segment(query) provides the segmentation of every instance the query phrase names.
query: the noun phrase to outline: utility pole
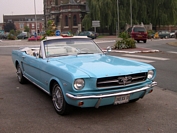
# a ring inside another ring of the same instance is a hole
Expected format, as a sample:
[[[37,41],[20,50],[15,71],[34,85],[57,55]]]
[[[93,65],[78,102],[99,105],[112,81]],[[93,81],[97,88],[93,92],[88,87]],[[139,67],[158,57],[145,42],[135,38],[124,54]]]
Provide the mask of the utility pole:
[[[131,24],[131,28],[132,26],[132,0],[130,0],[130,14]]]
[[[36,10],[36,4],[35,0],[34,1],[34,6],[35,16],[35,20],[36,26],[34,27],[36,27],[35,31],[36,37],[37,38],[37,23]],[[36,39],[36,40],[37,40],[38,39]]]
[[[119,0],[117,0],[117,20],[118,18],[117,27],[117,36],[119,36]]]

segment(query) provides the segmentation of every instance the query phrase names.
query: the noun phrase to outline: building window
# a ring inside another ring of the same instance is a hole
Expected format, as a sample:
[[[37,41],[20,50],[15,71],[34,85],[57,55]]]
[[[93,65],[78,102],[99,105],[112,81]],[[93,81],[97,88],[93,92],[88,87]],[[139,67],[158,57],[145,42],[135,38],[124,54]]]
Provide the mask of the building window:
[[[36,24],[32,23],[32,27],[34,30],[35,26],[34,28],[35,25]]]
[[[55,5],[58,5],[58,0],[55,0]]]
[[[8,19],[8,23],[12,22],[11,18],[9,21]]]
[[[75,14],[73,17],[73,26],[77,26],[77,16]]]
[[[20,23],[19,25],[20,29],[23,29],[24,28],[24,24]]]
[[[66,14],[65,19],[65,26],[68,26],[68,16]]]
[[[39,30],[40,25],[41,24],[37,23],[37,27]]]

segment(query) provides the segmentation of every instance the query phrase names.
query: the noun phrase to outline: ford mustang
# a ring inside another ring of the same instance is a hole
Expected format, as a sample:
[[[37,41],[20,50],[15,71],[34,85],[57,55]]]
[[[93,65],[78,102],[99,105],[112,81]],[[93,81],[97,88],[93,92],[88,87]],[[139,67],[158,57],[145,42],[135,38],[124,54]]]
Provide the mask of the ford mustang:
[[[147,94],[153,92],[153,87],[157,85],[157,82],[153,81],[156,75],[156,71],[154,67],[148,64],[110,55],[111,47],[107,48],[106,52],[103,52],[97,44],[93,40],[88,38],[89,37],[82,36],[64,37],[61,36],[57,37],[46,37],[46,39],[41,41],[39,48],[33,48],[27,47],[17,50],[12,50],[12,59],[15,67],[17,71],[17,78],[19,83],[23,84],[27,80],[38,86],[38,87],[51,96],[54,108],[58,114],[63,115],[68,114],[71,110],[73,106],[82,107],[82,108],[89,107],[93,107],[97,108],[101,106],[123,104],[123,103],[134,102],[142,98]]]

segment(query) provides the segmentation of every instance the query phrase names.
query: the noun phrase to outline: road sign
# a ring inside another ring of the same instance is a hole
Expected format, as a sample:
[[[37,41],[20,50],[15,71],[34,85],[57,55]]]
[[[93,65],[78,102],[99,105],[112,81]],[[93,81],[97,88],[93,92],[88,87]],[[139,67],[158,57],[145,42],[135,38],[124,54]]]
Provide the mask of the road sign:
[[[100,27],[100,21],[92,21],[92,27]]]
[[[60,36],[60,30],[56,30],[55,34],[56,36]]]

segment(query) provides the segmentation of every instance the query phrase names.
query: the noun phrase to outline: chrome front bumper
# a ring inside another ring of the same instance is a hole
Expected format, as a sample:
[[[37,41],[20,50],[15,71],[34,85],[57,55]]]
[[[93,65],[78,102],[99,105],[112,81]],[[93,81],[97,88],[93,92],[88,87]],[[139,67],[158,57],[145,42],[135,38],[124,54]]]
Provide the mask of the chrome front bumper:
[[[71,94],[67,93],[66,92],[66,96],[72,99],[78,100],[85,99],[95,99],[110,97],[123,95],[130,94],[142,91],[145,91],[144,95],[140,98],[143,98],[146,93],[147,90],[157,85],[157,82],[153,81],[152,83],[147,86],[143,87],[142,88],[129,91],[115,93],[109,94],[94,95],[85,96],[81,96],[79,95],[75,96]]]

